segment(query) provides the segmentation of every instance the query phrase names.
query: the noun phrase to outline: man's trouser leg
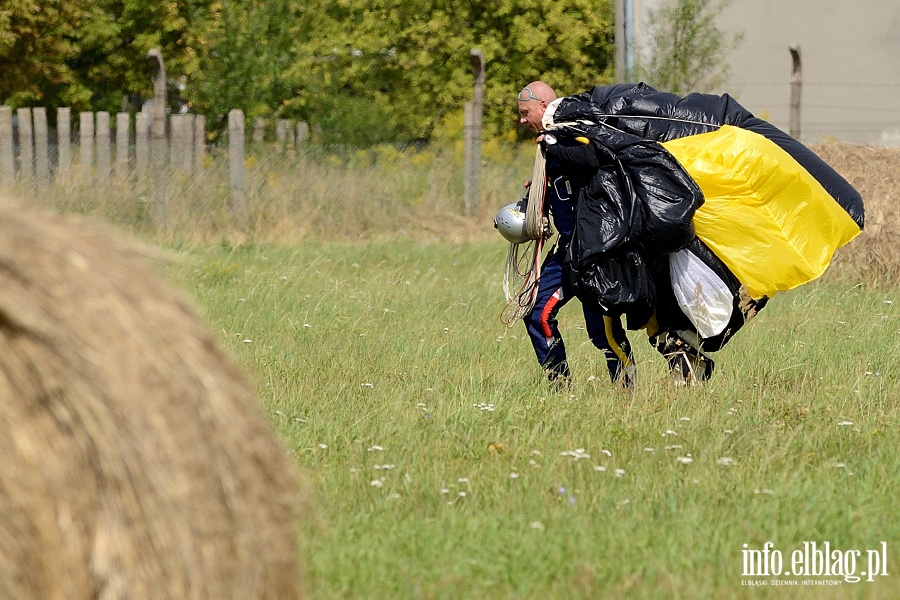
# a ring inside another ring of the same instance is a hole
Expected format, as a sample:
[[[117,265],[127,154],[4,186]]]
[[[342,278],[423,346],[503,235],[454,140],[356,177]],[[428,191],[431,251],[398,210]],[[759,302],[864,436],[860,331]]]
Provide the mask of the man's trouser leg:
[[[624,387],[629,388],[633,386],[636,372],[633,353],[621,322],[621,317],[607,315],[597,308],[586,304],[583,307],[587,332],[592,342],[604,355],[610,378],[613,383],[618,383]]]
[[[556,316],[560,308],[569,301],[567,275],[563,262],[565,254],[558,250],[549,255],[542,266],[536,302],[531,312],[523,318],[538,361],[545,370],[549,379],[553,381],[561,377],[568,378],[570,373],[566,358],[565,345],[559,331]]]

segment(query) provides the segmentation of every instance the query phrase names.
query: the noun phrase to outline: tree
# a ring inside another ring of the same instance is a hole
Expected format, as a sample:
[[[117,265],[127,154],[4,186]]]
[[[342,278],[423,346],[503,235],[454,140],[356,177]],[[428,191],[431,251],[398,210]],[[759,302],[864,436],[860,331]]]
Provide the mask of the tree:
[[[564,3],[539,0],[191,0],[6,0],[0,9],[0,101],[15,106],[69,106],[76,110],[122,110],[126,100],[132,110],[153,94],[146,57],[149,48],[161,48],[169,79],[178,82],[182,101],[211,118],[241,107],[249,118],[274,116],[304,119],[323,132],[326,140],[356,144],[429,140],[440,123],[456,119],[472,96],[471,48],[480,48],[486,60],[487,79],[484,99],[486,136],[508,134],[516,130],[515,93],[530,80],[544,79],[565,95],[612,81],[614,59],[613,6],[610,0],[570,0]]]
[[[192,34],[194,23],[204,17],[209,0],[182,0],[150,3],[140,0],[6,0],[0,14],[0,102],[15,106],[69,106],[76,110],[121,110],[125,96],[151,97],[152,91],[146,56],[148,50],[156,46],[162,49],[168,71],[176,75],[188,75],[197,70],[195,38]]]
[[[354,143],[429,139],[442,119],[461,110],[472,94],[471,48],[481,48],[486,61],[485,128],[489,136],[516,129],[515,93],[530,80],[541,78],[568,94],[612,80],[614,57],[612,3],[593,0],[573,0],[565,3],[522,0],[310,0],[293,38],[302,41],[303,51],[289,73],[297,93],[285,108],[317,125],[333,139]]]
[[[185,93],[195,111],[209,115],[225,115],[232,108],[241,108],[248,119],[271,116],[277,113],[285,100],[291,97],[293,91],[285,78],[285,73],[295,60],[296,49],[300,46],[289,35],[289,29],[296,18],[297,7],[288,0],[270,0],[263,2],[241,0],[223,1],[214,4],[199,36],[198,69],[187,82]]]
[[[89,2],[74,0],[70,2],[45,2],[41,0],[8,0],[0,11],[0,73],[0,102],[16,107],[32,105],[54,99],[84,107],[90,99],[90,91],[79,83],[77,75],[68,63],[78,52],[78,40],[84,28],[95,20],[96,14],[91,11]]]
[[[736,34],[730,40],[716,27],[716,19],[731,0],[663,0],[658,8],[650,10],[648,16],[649,42],[638,64],[640,78],[659,89],[682,95],[691,92],[711,92],[726,81],[729,73],[727,54],[741,43],[744,34]]]

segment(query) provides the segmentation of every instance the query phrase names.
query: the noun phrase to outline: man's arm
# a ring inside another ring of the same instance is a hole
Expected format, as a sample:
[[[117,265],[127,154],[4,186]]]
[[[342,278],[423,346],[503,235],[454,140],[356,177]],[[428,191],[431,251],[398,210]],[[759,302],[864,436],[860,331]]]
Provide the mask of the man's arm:
[[[599,160],[595,151],[591,144],[580,144],[576,146],[562,146],[558,144],[546,146],[546,155],[548,160],[565,167],[573,167],[585,169],[597,169],[600,164]]]

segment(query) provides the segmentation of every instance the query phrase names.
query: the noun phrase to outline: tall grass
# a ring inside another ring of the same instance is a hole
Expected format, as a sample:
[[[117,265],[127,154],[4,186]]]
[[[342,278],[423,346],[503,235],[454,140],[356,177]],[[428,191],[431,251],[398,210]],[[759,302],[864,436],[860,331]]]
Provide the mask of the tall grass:
[[[75,166],[43,188],[30,181],[17,181],[10,195],[43,204],[61,212],[92,215],[115,224],[131,232],[167,245],[226,240],[232,242],[295,241],[313,236],[319,239],[352,239],[388,235],[470,235],[474,225],[482,232],[499,207],[522,197],[522,183],[530,175],[534,146],[495,141],[484,144],[481,180],[481,203],[473,215],[463,215],[463,154],[461,144],[397,148],[390,145],[364,149],[305,146],[299,152],[252,145],[245,161],[249,215],[237,220],[229,211],[230,186],[227,157],[223,149],[211,149],[205,168],[191,174],[170,166],[161,171],[166,200],[164,221],[158,221],[155,204],[156,190],[152,177],[135,173],[99,181],[95,172]]]
[[[834,145],[817,149],[864,193],[871,227],[837,255],[836,263],[822,280],[780,295],[719,354],[714,378],[704,387],[673,387],[659,357],[632,331],[641,369],[635,394],[619,394],[609,385],[603,360],[588,342],[576,306],[564,310],[560,318],[574,372],[574,387],[562,393],[544,383],[521,324],[507,330],[501,323],[501,270],[506,249],[489,225],[496,208],[516,198],[529,173],[533,148],[495,145],[485,150],[482,210],[474,216],[462,216],[462,163],[459,148],[319,152],[274,158],[264,155],[249,158],[250,221],[236,223],[227,211],[227,177],[216,155],[201,177],[168,176],[169,218],[162,228],[154,224],[146,182],[130,179],[99,189],[91,180],[73,178],[46,191],[16,190],[62,211],[93,214],[174,251],[168,277],[193,296],[222,343],[257,381],[267,413],[315,484],[320,515],[307,527],[303,552],[312,598],[900,598],[897,453],[900,346],[895,166],[899,158],[888,150]],[[890,576],[832,587],[763,588],[742,586],[742,545],[759,550],[769,540],[787,557],[807,540],[864,553],[887,543]]]
[[[661,359],[632,332],[642,372],[633,396],[614,391],[599,355],[588,342],[575,306],[561,315],[576,379],[571,390],[560,393],[544,383],[521,324],[509,330],[500,323],[500,271],[506,248],[496,239],[473,242],[386,241],[199,248],[190,253],[194,263],[174,264],[169,277],[194,295],[227,347],[257,380],[267,411],[318,489],[319,522],[306,531],[304,553],[313,598],[610,598],[730,598],[783,597],[784,589],[742,587],[742,544],[759,549],[769,540],[787,556],[805,541],[830,542],[832,548],[867,550],[886,542],[892,566],[900,544],[897,498],[900,339],[897,288],[873,289],[826,280],[779,296],[717,356],[717,373],[706,387],[680,388],[670,384]],[[804,597],[891,598],[900,594],[900,581],[891,568],[889,577],[832,588],[807,589]]]

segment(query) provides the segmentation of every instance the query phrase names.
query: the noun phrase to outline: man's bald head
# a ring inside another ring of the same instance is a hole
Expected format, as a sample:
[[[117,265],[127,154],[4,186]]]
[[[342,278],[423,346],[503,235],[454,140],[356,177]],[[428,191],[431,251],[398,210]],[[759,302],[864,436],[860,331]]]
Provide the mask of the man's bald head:
[[[554,91],[549,85],[542,81],[535,81],[528,84],[519,95],[519,100],[527,100],[533,97],[536,97],[549,103],[556,99],[557,97]]]
[[[520,124],[526,125],[536,133],[542,131],[541,119],[549,103],[557,99],[555,92],[549,85],[541,81],[534,81],[523,88],[517,96]]]

